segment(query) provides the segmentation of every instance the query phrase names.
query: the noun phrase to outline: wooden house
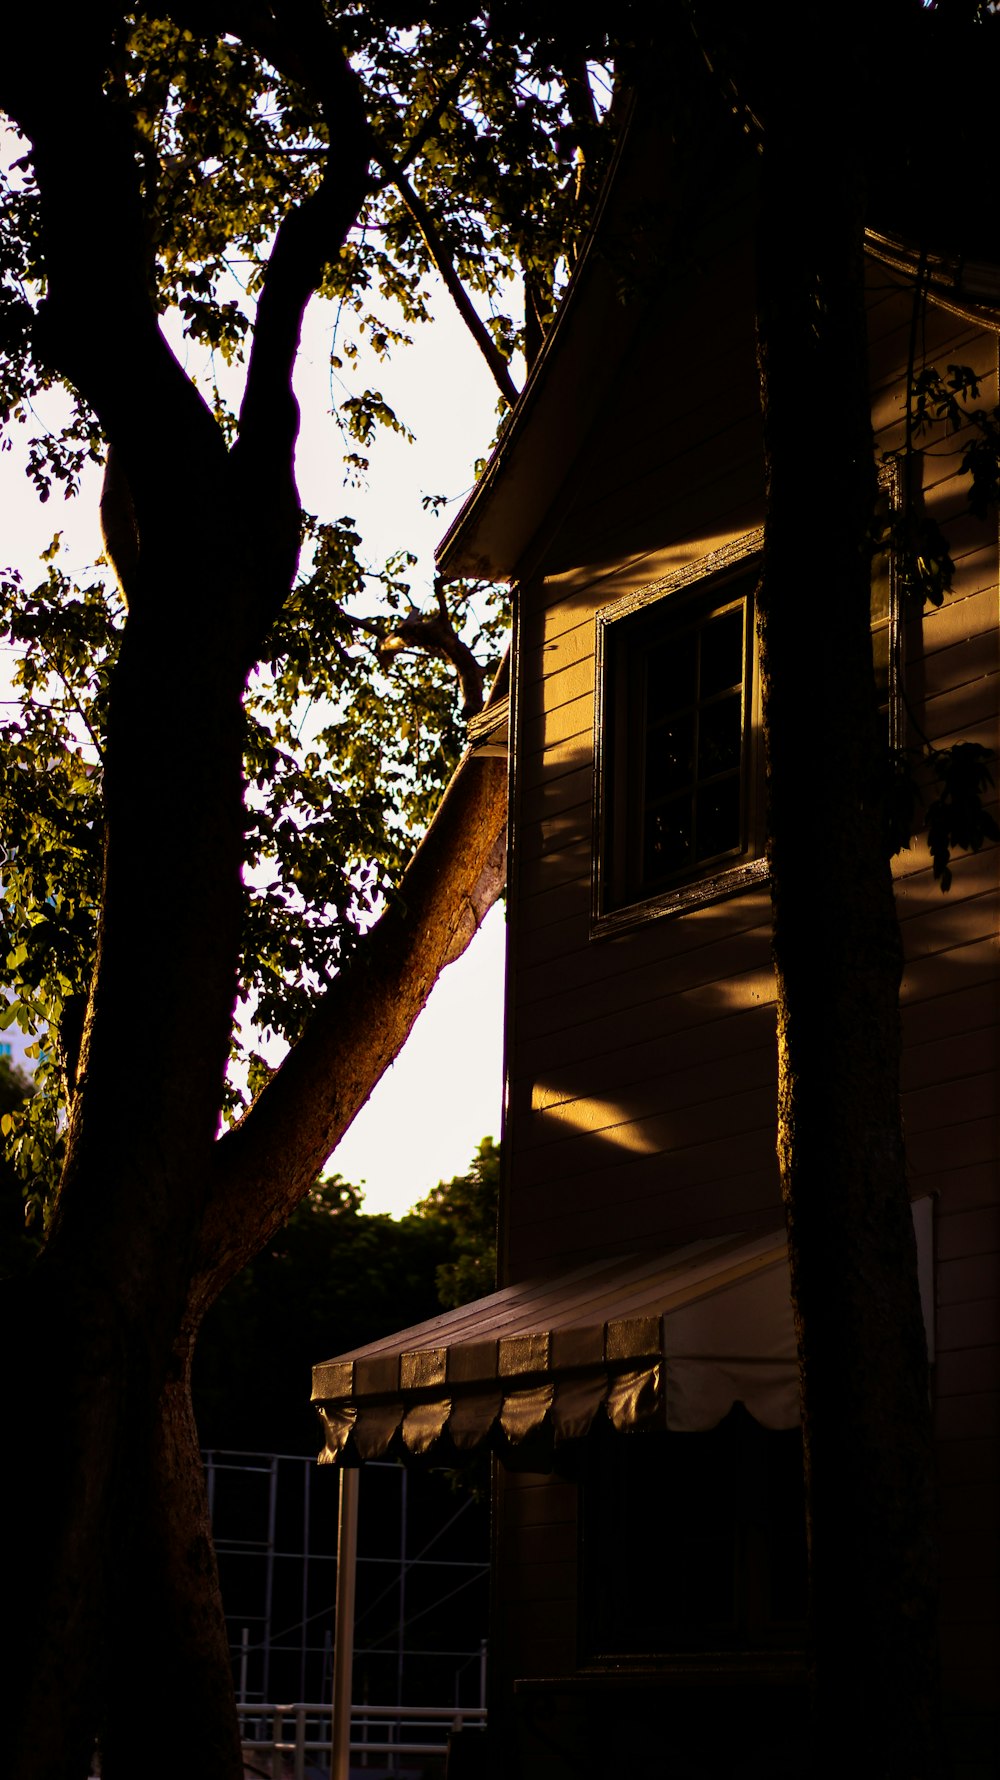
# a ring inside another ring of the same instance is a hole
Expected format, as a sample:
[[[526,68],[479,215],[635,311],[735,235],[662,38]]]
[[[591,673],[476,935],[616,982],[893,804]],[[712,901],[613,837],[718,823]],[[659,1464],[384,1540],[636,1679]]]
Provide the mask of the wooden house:
[[[634,128],[586,259],[497,452],[439,552],[442,572],[508,578],[513,586],[505,1174],[497,1297],[315,1370],[331,1458],[459,1453],[487,1440],[497,1453],[490,1697],[499,1772],[515,1777],[801,1773],[803,1565],[795,1371],[775,1148],[776,1049],[753,614],[764,496],[747,178],[699,174],[696,204],[637,136]],[[941,1635],[950,1744],[956,1774],[994,1773],[998,1681],[997,1536],[1000,1529],[997,850],[963,857],[944,897],[920,842],[894,862],[907,965],[903,989],[905,1122],[933,1379],[944,1563]],[[998,745],[998,571],[996,527],[968,519],[959,439],[940,436],[926,461],[925,494],[958,563],[951,598],[904,623],[887,562],[873,576],[873,626],[888,722],[899,723],[900,672],[909,709],[938,746],[960,738]],[[880,459],[902,443],[914,268],[903,246],[871,238],[869,302],[874,431]],[[934,261],[922,345],[929,361],[973,365],[995,403],[1000,282]],[[667,261],[633,251],[645,234],[669,245]],[[503,711],[479,729],[495,745]]]

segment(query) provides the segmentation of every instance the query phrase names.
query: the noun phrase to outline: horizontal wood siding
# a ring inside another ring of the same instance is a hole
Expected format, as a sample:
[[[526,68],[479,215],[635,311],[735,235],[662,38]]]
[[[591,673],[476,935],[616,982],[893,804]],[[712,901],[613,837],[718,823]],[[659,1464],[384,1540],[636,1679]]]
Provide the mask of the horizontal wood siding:
[[[607,938],[591,939],[596,611],[706,556],[763,521],[756,373],[749,326],[722,326],[721,315],[752,314],[746,262],[708,268],[677,335],[661,317],[636,347],[601,430],[581,457],[542,554],[520,588],[507,1136],[511,1169],[504,1230],[506,1278],[613,1250],[781,1223],[775,1154],[775,1027],[767,886]],[[996,1575],[1000,1473],[1000,1206],[998,1156],[997,849],[957,859],[948,895],[933,881],[925,842],[919,838],[894,863],[905,952],[903,1098],[913,1192],[935,1195],[936,1319],[935,1418],[941,1454],[944,1648],[948,1704],[977,1716],[999,1669]],[[998,615],[996,525],[970,519],[959,465],[966,438],[940,433],[926,467],[926,507],[947,531],[957,561],[953,593],[940,609],[906,616],[904,658],[912,742],[998,744]],[[575,1501],[568,1484],[509,1477],[502,1487],[499,1631],[506,1673],[566,1675],[575,1660]],[[904,438],[903,376],[910,339],[909,297],[875,267],[872,315],[873,416],[878,453],[896,451]],[[925,329],[930,362],[973,364],[982,378],[981,402],[996,403],[996,338],[938,309]]]
[[[577,1493],[574,1486],[558,1478],[502,1471],[498,1472],[497,1537],[493,1606],[492,1659],[501,1674],[568,1676],[574,1672],[577,1659],[576,1613],[577,1597]]]

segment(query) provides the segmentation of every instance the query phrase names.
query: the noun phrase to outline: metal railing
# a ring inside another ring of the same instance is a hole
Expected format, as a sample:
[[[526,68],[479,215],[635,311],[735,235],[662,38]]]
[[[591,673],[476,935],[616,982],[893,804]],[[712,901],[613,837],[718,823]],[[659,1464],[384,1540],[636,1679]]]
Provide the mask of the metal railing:
[[[287,1704],[257,1704],[238,1707],[243,1750],[258,1757],[255,1771],[271,1780],[306,1780],[307,1766],[329,1772],[332,1704],[298,1702]],[[486,1707],[472,1708],[352,1705],[350,1751],[366,1766],[377,1757],[377,1766],[410,1756],[446,1756],[449,1734],[468,1728],[486,1729]],[[383,1735],[372,1737],[372,1730]]]
[[[218,1554],[237,1698],[241,1706],[276,1700],[332,1698],[335,1575],[337,1571],[336,1502],[315,1489],[315,1457],[206,1449],[203,1455],[216,1550]],[[375,1461],[366,1465],[362,1515],[375,1514],[358,1561],[358,1626],[354,1654],[361,1660],[354,1687],[399,1704],[406,1698],[448,1699],[456,1675],[470,1680],[480,1652],[472,1647],[476,1631],[485,1630],[485,1607],[457,1619],[440,1620],[430,1649],[410,1629],[451,1598],[473,1587],[484,1596],[489,1567],[485,1542],[481,1555],[464,1556],[469,1544],[441,1545],[472,1505],[469,1498],[417,1512],[418,1541],[408,1521],[409,1473],[398,1465]]]

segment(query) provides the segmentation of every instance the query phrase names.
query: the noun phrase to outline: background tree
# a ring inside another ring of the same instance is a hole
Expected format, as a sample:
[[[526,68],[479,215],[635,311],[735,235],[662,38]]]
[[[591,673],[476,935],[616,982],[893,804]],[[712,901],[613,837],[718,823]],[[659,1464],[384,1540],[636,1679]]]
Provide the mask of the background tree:
[[[0,1150],[0,1280],[23,1272],[34,1258],[38,1247],[37,1240],[26,1226],[24,1199],[21,1180],[14,1165],[4,1153]],[[0,1055],[0,1127],[10,1125],[31,1097],[31,1085],[21,1071],[15,1068],[7,1057]]]
[[[491,1138],[484,1138],[468,1172],[438,1186],[401,1219],[365,1212],[363,1191],[335,1176],[320,1180],[299,1203],[285,1225],[226,1288],[205,1318],[194,1362],[193,1395],[199,1432],[204,1445],[308,1453],[316,1448],[318,1423],[310,1402],[311,1370],[317,1359],[362,1346],[495,1288],[499,1148]]]
[[[440,1304],[448,1309],[472,1301],[497,1289],[497,1230],[500,1178],[500,1150],[491,1137],[483,1138],[468,1173],[441,1183],[414,1208],[414,1217],[449,1234],[450,1252],[437,1266],[435,1277]]]

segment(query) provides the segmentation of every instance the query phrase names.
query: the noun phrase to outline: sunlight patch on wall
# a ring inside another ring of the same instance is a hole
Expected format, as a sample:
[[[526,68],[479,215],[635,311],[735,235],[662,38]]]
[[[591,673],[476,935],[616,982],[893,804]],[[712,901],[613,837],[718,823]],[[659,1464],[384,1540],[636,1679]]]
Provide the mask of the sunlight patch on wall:
[[[532,1112],[543,1112],[549,1121],[554,1121],[574,1132],[583,1133],[594,1132],[613,1133],[612,1139],[617,1147],[638,1154],[652,1154],[662,1148],[662,1142],[655,1141],[627,1120],[626,1108],[614,1101],[594,1098],[560,1099],[558,1089],[547,1089],[544,1083],[535,1083],[532,1092]]]

